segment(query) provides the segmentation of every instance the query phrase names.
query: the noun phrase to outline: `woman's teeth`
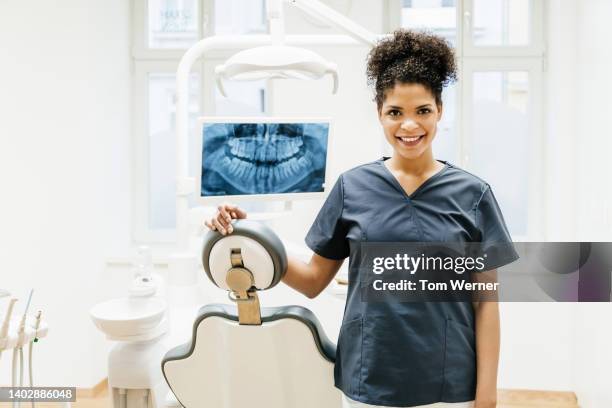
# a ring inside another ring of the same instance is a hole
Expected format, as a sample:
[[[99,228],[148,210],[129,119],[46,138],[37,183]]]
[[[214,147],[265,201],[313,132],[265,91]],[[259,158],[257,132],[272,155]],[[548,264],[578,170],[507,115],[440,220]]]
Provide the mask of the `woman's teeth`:
[[[402,144],[406,145],[411,146],[418,144],[420,141],[425,135],[420,135],[422,136],[408,137],[398,137],[399,140],[401,140]]]

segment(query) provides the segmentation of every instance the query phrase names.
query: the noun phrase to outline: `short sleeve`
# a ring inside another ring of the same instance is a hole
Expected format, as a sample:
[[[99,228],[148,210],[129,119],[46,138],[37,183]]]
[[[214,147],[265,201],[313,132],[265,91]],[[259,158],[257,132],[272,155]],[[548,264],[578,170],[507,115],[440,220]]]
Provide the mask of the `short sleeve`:
[[[305,241],[309,248],[319,255],[329,259],[340,260],[348,257],[350,252],[347,237],[347,230],[342,218],[344,206],[344,195],[342,177],[341,175],[333,187],[306,236]]]
[[[481,245],[478,252],[482,254],[486,254],[485,270],[491,270],[513,262],[519,258],[512,241],[510,234],[506,225],[499,205],[489,185],[486,185],[479,201],[476,207],[476,222],[479,236],[477,240]]]

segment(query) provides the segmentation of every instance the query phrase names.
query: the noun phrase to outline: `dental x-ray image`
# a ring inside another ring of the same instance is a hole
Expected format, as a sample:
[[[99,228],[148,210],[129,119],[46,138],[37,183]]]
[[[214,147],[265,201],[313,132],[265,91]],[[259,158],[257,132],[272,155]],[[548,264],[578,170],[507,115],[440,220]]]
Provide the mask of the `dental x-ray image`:
[[[203,126],[201,193],[202,197],[210,196],[323,192],[324,190],[329,123],[324,122],[308,123],[253,122],[245,123],[205,122]]]

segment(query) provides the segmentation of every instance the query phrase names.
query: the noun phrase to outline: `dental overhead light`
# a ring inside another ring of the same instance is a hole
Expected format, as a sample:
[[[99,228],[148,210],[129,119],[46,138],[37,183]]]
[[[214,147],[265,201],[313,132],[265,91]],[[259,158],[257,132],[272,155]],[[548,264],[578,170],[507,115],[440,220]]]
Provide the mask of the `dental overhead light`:
[[[284,45],[284,20],[282,6],[283,0],[267,0],[266,7],[272,41],[272,45],[266,45],[247,49],[239,52],[230,58],[222,65],[216,67],[215,72],[217,85],[222,95],[227,96],[223,84],[223,80],[243,81],[279,78],[288,79],[319,79],[328,74],[332,76],[334,83],[332,92],[336,94],[338,87],[338,81],[337,64],[328,61],[313,51],[303,48]],[[372,35],[342,15],[315,1],[293,0],[290,2],[308,14],[326,22],[331,22],[348,32],[355,38],[361,41],[373,42]]]
[[[323,57],[308,49],[282,45],[272,45],[253,48],[242,51],[233,56],[224,64],[216,67],[215,72],[217,80],[217,85],[222,95],[227,96],[224,89],[222,79],[241,81],[278,78],[289,79],[319,79],[327,74],[331,74],[334,80],[333,93],[337,93],[338,85],[337,65],[326,61]]]

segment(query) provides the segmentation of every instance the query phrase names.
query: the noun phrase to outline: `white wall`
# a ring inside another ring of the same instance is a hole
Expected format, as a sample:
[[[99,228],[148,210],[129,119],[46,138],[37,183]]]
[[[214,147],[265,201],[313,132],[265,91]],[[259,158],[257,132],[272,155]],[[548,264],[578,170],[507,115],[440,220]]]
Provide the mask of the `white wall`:
[[[29,288],[35,289],[31,310],[41,309],[50,327],[49,336],[37,343],[35,380],[38,384],[91,387],[105,376],[104,339],[89,320],[88,309],[98,300],[109,296],[105,272],[105,257],[124,252],[130,241],[130,115],[129,2],[122,0],[95,1],[65,0],[58,2],[7,0],[0,5],[0,113],[0,136],[2,140],[0,160],[3,195],[0,214],[2,230],[0,246],[1,271],[0,285],[22,299],[16,311],[22,312]],[[9,383],[9,354],[5,354],[0,364],[0,385]],[[4,311],[5,302],[1,301],[0,310]]]
[[[612,71],[612,49],[608,40],[612,37],[612,28],[609,18],[612,14],[612,2],[605,0],[589,0],[579,2],[577,17],[577,32],[576,78],[577,96],[574,111],[576,148],[575,153],[579,164],[577,173],[576,206],[579,218],[578,236],[581,241],[612,241],[612,194],[609,163],[612,150],[612,136],[607,123],[612,114],[612,83],[609,76]],[[610,388],[612,373],[612,304],[575,304],[575,317],[573,353],[573,384],[583,408],[595,408],[612,406],[612,392]]]
[[[578,50],[578,24],[576,19],[579,2],[563,0],[547,1],[546,18],[547,25],[546,36],[547,44],[545,82],[545,134],[546,190],[545,200],[546,206],[546,239],[553,241],[572,241],[576,240],[578,222],[575,196],[577,191],[577,178],[576,173],[579,166],[575,149],[577,144],[576,101],[578,89],[578,66],[577,62]]]
[[[545,147],[544,167],[546,172],[545,213],[546,239],[550,241],[576,241],[577,222],[575,194],[577,178],[575,174],[579,164],[576,158],[575,148],[577,67],[576,58],[578,46],[576,38],[577,26],[576,15],[577,1],[553,0],[547,3],[546,14],[546,33],[547,47],[544,79],[545,127],[544,133]],[[561,303],[505,303],[500,305],[502,329],[499,382],[501,388],[519,388],[553,390],[573,390],[571,366],[572,354],[574,305]]]
[[[609,80],[609,74],[612,70],[612,51],[607,40],[612,36],[612,30],[607,17],[612,15],[612,3],[605,0],[590,0],[577,2],[572,0],[549,0],[547,4],[547,54],[545,78],[545,125],[546,155],[543,159],[546,167],[546,240],[551,241],[612,241],[612,190],[601,186],[609,185],[607,179],[610,172],[606,165],[612,146],[612,140],[604,122],[612,113],[612,85]],[[500,367],[500,386],[506,388],[522,388],[576,391],[581,405],[586,408],[597,408],[611,405],[612,394],[609,390],[612,356],[609,346],[612,336],[612,308],[610,304],[542,303],[509,303],[501,305],[502,317],[502,349]]]
[[[572,352],[572,387],[578,398],[581,408],[612,407],[612,393],[610,386],[612,375],[612,351],[610,347],[612,343],[612,304],[585,303],[581,304],[574,304],[574,318]]]
[[[574,111],[576,149],[574,154],[580,165],[577,172],[577,188],[576,192],[577,208],[580,219],[578,234],[582,241],[610,241],[612,237],[612,190],[608,188],[610,171],[609,162],[612,149],[612,134],[607,123],[612,113],[612,82],[610,76],[612,65],[612,49],[609,42],[612,32],[609,18],[612,14],[612,2],[604,0],[589,0],[580,2],[577,15],[578,34],[577,39],[576,71],[577,96]]]

